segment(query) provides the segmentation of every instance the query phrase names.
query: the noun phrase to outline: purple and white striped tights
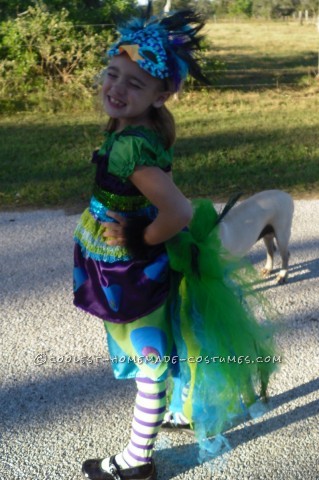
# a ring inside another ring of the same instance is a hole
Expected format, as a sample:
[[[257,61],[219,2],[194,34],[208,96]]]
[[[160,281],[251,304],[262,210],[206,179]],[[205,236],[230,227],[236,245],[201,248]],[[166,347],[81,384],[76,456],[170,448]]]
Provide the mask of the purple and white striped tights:
[[[132,426],[130,442],[123,452],[116,456],[116,462],[123,468],[135,467],[150,462],[152,457],[154,445],[157,435],[163,421],[166,409],[166,381],[156,381],[143,377],[136,377],[137,389],[137,393]],[[103,461],[101,466],[103,467]]]

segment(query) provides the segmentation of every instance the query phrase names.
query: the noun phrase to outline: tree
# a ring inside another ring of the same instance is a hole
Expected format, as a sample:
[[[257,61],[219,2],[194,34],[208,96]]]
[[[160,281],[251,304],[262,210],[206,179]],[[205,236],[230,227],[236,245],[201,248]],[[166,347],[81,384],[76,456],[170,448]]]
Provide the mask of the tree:
[[[14,17],[26,10],[29,6],[33,4],[34,2],[27,0],[18,1],[16,0],[0,0],[0,21],[6,20],[6,19]]]
[[[195,8],[199,12],[206,16],[212,15],[214,13],[214,9],[213,4],[211,0],[169,0],[171,1],[165,0],[157,0],[153,3],[154,9],[154,13],[157,14],[164,11],[166,6],[170,6],[171,11],[180,9]]]
[[[243,14],[247,16],[253,16],[263,18],[276,18],[287,15],[299,10],[309,10],[310,15],[315,15],[319,14],[319,0],[212,0],[212,6],[217,15],[223,15],[234,14],[238,15]]]
[[[196,0],[193,4],[198,11],[207,17],[214,14],[214,9],[211,0]]]
[[[301,0],[300,5],[301,9],[304,10],[308,10],[313,16],[318,15],[319,15],[319,1],[317,0]]]
[[[235,0],[230,4],[229,9],[229,13],[236,15],[243,15],[249,17],[253,16],[252,15],[253,7],[253,0]]]
[[[101,24],[102,23],[112,23],[116,18],[128,16],[133,12],[137,5],[137,0],[45,0],[44,2],[49,12],[55,13],[64,9],[68,11],[70,20],[81,23]],[[14,18],[28,9],[29,6],[33,7],[38,3],[37,0],[0,0],[0,21],[10,18]]]
[[[278,18],[286,15],[290,15],[297,10],[301,0],[254,0],[253,5],[252,12],[254,16],[264,18]]]

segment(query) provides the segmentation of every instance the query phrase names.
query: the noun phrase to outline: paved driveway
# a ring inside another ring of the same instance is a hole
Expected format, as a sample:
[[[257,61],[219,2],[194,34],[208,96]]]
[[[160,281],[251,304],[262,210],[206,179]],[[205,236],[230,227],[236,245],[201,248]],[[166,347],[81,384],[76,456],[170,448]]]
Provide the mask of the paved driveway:
[[[75,309],[72,304],[72,234],[78,215],[66,216],[63,211],[37,211],[24,213],[0,213],[0,376],[1,380],[0,395],[0,478],[4,480],[76,480],[81,478],[80,467],[84,459],[118,452],[125,446],[128,439],[135,395],[134,381],[114,381],[104,345],[104,330],[100,321]],[[256,480],[319,480],[319,262],[319,201],[297,201],[291,244],[291,263],[289,284],[276,287],[273,276],[260,284],[265,294],[279,311],[282,329],[278,339],[284,357],[280,370],[270,384],[270,410],[265,416],[228,432],[226,436],[233,448],[231,452],[201,466],[197,466],[197,449],[190,436],[163,433],[159,435],[155,457],[159,472],[159,480],[177,479]],[[262,244],[257,244],[250,256],[259,268],[264,255]]]

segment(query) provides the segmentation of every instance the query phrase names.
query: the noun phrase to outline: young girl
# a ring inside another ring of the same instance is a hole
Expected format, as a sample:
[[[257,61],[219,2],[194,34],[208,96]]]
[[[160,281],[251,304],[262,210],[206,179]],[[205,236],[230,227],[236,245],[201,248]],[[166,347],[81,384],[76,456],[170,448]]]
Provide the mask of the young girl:
[[[217,355],[226,352],[236,354],[244,344],[247,354],[263,352],[267,335],[255,322],[248,309],[240,303],[237,286],[233,294],[231,279],[216,241],[216,213],[210,203],[197,206],[190,228],[184,229],[190,224],[194,208],[173,183],[171,174],[172,148],[175,137],[174,119],[164,104],[172,93],[178,91],[188,72],[198,79],[204,80],[194,54],[199,47],[198,31],[203,27],[199,17],[189,10],[158,18],[151,18],[149,9],[145,20],[134,20],[121,30],[121,37],[109,51],[109,62],[103,87],[103,105],[110,118],[104,144],[93,155],[96,171],[95,185],[89,208],[83,213],[75,233],[74,304],[103,320],[107,333],[109,353],[116,378],[136,378],[137,393],[130,441],[124,451],[110,457],[85,461],[81,469],[85,478],[97,480],[126,479],[156,479],[156,471],[152,456],[155,439],[163,421],[166,409],[166,384],[168,369],[172,372],[175,385],[165,423],[167,427],[181,426],[195,429],[198,439],[221,432],[240,411],[244,402],[250,406],[256,399],[252,378],[261,372],[263,392],[267,384],[270,369],[232,371],[207,361],[208,375],[198,357]],[[238,344],[233,328],[237,321],[243,331],[242,344]],[[230,317],[225,321],[226,327],[220,325],[225,316]],[[222,329],[221,340],[215,333]],[[225,308],[218,303],[226,299]]]

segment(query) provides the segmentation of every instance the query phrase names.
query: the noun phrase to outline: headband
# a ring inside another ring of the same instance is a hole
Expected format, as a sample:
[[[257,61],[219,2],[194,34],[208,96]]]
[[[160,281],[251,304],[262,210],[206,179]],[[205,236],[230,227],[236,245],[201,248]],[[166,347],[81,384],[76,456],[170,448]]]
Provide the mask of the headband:
[[[151,15],[153,2],[149,1],[146,15],[141,18],[134,18],[125,25],[118,28],[120,37],[107,53],[110,58],[124,52],[144,70],[154,77],[160,79],[173,79],[175,91],[179,90],[181,84],[189,74],[201,82],[209,83],[201,72],[196,55],[200,50],[200,41],[202,37],[197,34],[204,25],[200,16],[191,9],[178,11],[171,14],[155,17]]]

